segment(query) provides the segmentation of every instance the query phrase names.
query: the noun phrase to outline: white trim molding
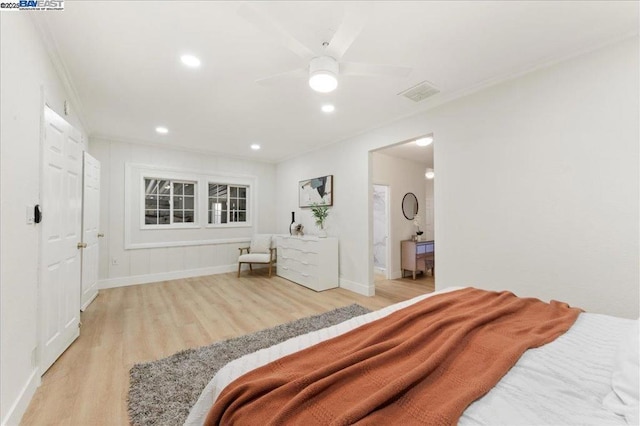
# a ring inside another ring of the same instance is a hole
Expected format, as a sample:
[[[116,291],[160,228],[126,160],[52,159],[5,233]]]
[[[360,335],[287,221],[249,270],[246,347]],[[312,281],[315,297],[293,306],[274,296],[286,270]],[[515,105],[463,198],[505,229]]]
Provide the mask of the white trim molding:
[[[161,166],[130,163],[125,163],[124,212],[124,250],[232,243],[249,241],[251,234],[257,232],[254,219],[258,217],[258,187],[257,176],[228,173],[192,170]],[[196,182],[195,223],[186,225],[156,226],[145,226],[143,218],[144,214],[144,197],[140,192],[144,187],[144,177],[150,177],[183,180]],[[240,185],[248,187],[247,212],[247,222],[213,226],[208,223],[208,182],[215,182]]]
[[[233,272],[237,270],[238,263],[227,265],[222,265],[210,267],[193,269],[151,274],[121,277],[101,280],[98,283],[100,289],[107,289],[133,285],[153,283],[157,282],[180,279]]]
[[[27,381],[19,393],[18,397],[9,409],[1,424],[3,426],[18,425],[41,382],[41,378],[39,374],[39,369],[35,368],[32,372]]]
[[[202,240],[180,241],[171,242],[145,243],[131,244],[128,246],[125,245],[125,249],[147,249],[154,248],[177,247],[208,245],[220,245],[224,244],[247,243],[251,241],[251,237],[243,237],[239,238],[232,238],[220,239]]]
[[[339,284],[340,288],[344,288],[350,291],[366,296],[375,296],[375,286],[363,284],[348,280],[340,276],[339,280]]]

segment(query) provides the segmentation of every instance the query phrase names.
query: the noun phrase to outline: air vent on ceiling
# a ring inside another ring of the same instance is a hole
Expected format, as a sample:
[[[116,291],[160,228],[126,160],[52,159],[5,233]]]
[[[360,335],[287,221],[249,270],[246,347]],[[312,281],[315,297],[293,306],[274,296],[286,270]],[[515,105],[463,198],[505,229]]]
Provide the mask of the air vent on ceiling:
[[[438,93],[440,91],[431,85],[426,80],[398,94],[406,97],[416,102],[419,102]]]

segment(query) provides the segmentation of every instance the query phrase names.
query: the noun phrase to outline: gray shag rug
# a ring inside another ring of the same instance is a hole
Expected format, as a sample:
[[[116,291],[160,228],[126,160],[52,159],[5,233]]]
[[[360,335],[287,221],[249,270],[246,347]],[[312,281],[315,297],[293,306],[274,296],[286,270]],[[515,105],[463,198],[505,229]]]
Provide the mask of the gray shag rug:
[[[200,348],[186,350],[156,361],[134,365],[130,371],[130,386],[128,398],[128,408],[131,425],[182,425],[186,419],[190,409],[196,402],[200,394],[219,369],[231,361],[252,352],[271,346],[302,334],[328,327],[371,311],[357,304],[353,304],[321,314],[301,319],[243,336],[222,341]]]

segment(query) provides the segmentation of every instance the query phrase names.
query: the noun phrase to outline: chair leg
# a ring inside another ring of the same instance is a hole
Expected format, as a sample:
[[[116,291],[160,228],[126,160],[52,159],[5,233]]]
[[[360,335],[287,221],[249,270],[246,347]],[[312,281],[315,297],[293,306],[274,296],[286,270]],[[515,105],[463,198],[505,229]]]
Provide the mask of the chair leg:
[[[238,278],[240,277],[241,267],[241,263],[239,262],[238,268],[238,272],[237,276]]]
[[[252,268],[252,264],[250,262],[249,264],[250,272],[252,273],[253,272]]]
[[[272,275],[272,263],[269,263],[269,277],[273,276]]]

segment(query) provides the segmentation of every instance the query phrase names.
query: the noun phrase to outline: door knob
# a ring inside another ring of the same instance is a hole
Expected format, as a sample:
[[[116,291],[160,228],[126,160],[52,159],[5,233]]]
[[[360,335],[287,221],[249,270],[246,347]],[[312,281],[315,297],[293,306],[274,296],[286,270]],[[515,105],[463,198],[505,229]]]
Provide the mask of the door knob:
[[[103,233],[99,233],[98,232],[97,237],[100,238],[104,237],[105,234]]]
[[[87,243],[80,242],[76,244],[78,249],[83,249],[87,247]]]

